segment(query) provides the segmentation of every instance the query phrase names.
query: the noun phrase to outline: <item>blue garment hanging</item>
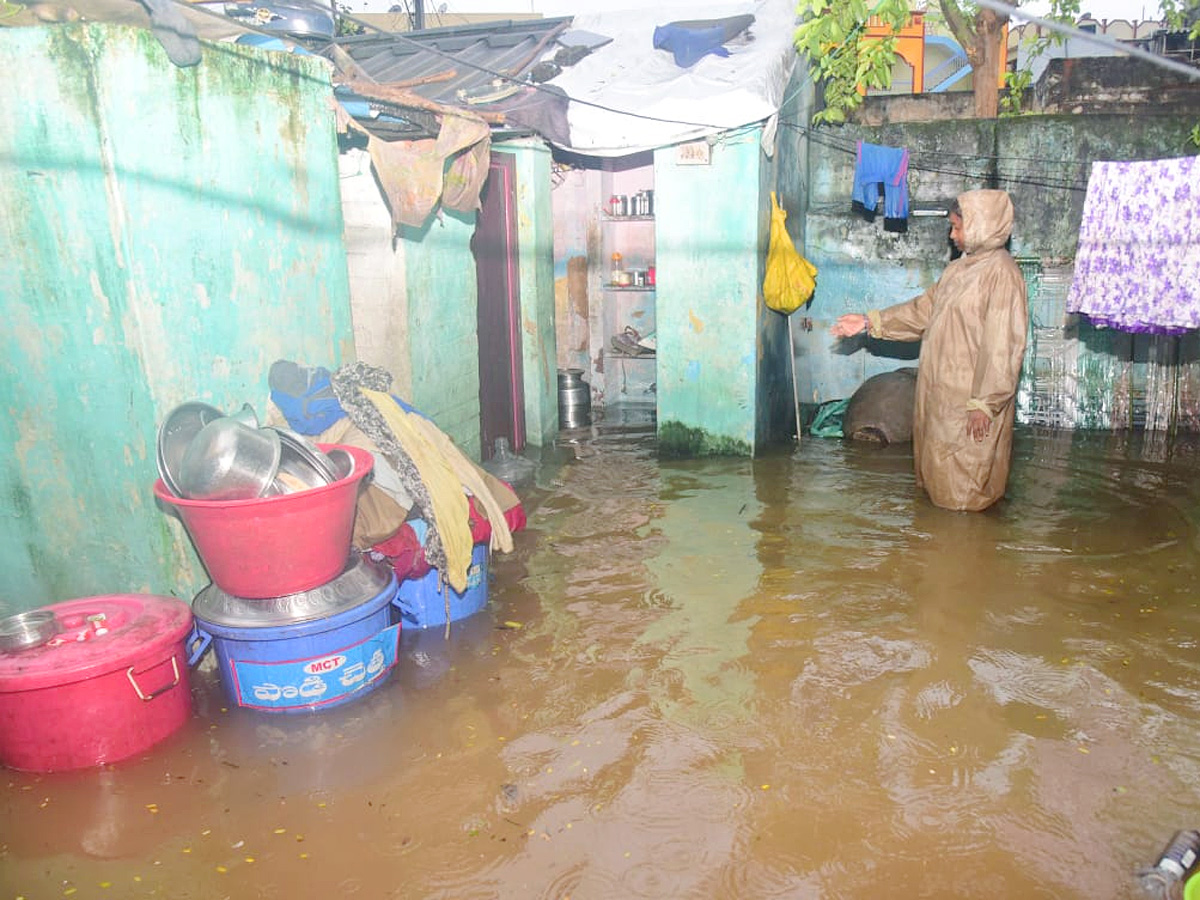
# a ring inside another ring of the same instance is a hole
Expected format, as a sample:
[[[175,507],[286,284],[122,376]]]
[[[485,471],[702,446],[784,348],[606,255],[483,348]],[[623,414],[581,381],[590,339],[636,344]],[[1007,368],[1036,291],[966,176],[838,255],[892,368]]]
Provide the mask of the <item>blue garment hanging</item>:
[[[907,220],[909,209],[907,177],[909,154],[907,149],[875,145],[859,140],[857,144],[857,156],[852,195],[852,205],[854,210],[864,215],[868,221],[874,221],[881,191],[884,201],[884,231],[903,233],[907,231]]]

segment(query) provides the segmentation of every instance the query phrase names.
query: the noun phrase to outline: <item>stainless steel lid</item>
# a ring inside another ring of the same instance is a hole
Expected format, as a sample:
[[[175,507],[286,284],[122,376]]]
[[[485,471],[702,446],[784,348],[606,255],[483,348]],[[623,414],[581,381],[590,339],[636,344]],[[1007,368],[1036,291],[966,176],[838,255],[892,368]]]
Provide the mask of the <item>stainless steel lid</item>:
[[[342,574],[327,584],[310,590],[273,598],[253,599],[231,596],[213,583],[198,593],[192,605],[194,615],[205,622],[228,627],[264,627],[290,625],[325,618],[356,607],[380,595],[390,584],[392,577],[391,568],[372,561],[355,551]]]

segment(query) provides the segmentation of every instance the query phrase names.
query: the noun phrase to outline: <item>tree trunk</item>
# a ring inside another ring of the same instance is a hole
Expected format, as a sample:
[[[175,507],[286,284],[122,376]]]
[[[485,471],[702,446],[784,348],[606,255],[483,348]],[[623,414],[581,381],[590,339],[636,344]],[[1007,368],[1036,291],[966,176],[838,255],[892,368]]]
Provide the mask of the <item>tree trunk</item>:
[[[974,114],[979,118],[996,118],[998,114],[998,80],[1000,76],[1002,55],[1006,51],[1002,45],[1003,27],[1008,18],[988,9],[981,9],[976,16],[974,53],[969,54],[973,67]]]

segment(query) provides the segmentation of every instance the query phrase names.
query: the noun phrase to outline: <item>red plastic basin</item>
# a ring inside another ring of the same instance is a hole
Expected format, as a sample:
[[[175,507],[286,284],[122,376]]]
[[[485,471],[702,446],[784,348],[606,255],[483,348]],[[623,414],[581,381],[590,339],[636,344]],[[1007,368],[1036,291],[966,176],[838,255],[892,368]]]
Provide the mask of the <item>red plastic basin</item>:
[[[351,475],[331,484],[294,493],[256,499],[223,501],[197,500],[174,497],[159,478],[154,485],[155,496],[178,512],[213,583],[231,596],[255,599],[271,598],[313,589],[331,581],[343,572],[350,550],[359,487],[373,468],[373,455],[367,451],[348,445],[320,445],[322,450],[340,446],[354,457],[354,470]]]
[[[50,772],[77,769],[124,759],[143,751],[178,730],[192,714],[185,641],[193,620],[190,606],[178,599],[151,595],[108,595],[71,600],[43,608],[54,612],[62,631],[46,644],[16,652],[0,654],[0,764],[27,771]]]

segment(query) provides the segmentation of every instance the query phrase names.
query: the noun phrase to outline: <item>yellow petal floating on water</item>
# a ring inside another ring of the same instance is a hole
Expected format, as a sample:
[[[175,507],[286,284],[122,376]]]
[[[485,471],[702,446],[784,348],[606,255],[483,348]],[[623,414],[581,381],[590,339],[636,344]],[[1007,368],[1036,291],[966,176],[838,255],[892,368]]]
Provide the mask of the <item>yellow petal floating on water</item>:
[[[255,857],[249,856],[248,856],[244,858],[244,859],[246,863],[251,863],[251,864],[255,862]]]
[[[515,630],[519,630],[523,628],[523,624],[522,623],[510,620],[503,621],[504,628]]]
[[[228,869],[222,865],[217,865],[215,868],[218,873],[223,874],[227,873]]]
[[[1088,754],[1091,752],[1085,747],[1081,746],[1077,748],[1080,753],[1084,754]]]
[[[99,883],[99,887],[106,889],[111,887],[111,882],[103,881]]]
[[[281,835],[286,833],[286,829],[281,827],[274,829],[274,834]]]
[[[760,789],[765,791],[770,789],[770,785],[768,784],[761,784]]]

